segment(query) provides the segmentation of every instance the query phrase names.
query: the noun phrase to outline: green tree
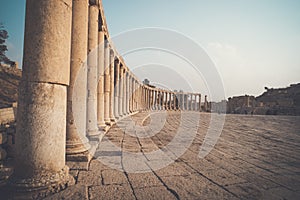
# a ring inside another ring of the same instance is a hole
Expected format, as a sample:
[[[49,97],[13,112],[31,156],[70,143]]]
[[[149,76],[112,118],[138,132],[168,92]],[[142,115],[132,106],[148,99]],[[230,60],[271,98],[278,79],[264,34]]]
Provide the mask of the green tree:
[[[10,66],[13,62],[6,56],[7,46],[5,43],[6,39],[9,37],[8,33],[4,28],[3,24],[1,22],[0,24],[0,63],[10,64]]]

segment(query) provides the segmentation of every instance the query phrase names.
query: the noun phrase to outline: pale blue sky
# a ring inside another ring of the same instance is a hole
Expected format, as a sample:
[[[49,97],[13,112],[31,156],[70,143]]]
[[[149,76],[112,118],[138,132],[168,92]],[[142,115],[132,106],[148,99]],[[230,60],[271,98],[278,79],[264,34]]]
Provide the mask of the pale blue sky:
[[[109,0],[103,0],[109,31],[112,37],[126,31],[137,28],[150,27],[157,27],[170,29],[177,31],[193,40],[205,50],[215,63],[224,84],[226,97],[245,94],[258,95],[262,93],[264,86],[273,87],[285,87],[292,83],[300,82],[300,1],[296,0],[193,0],[186,1],[178,0],[153,0],[149,1],[143,0],[129,0],[125,1]],[[25,0],[1,0],[0,13],[0,21],[3,22],[10,34],[8,55],[14,60],[21,62],[22,56]],[[172,77],[164,81],[160,74],[168,71],[155,66],[152,70],[134,70],[141,79],[146,77],[155,82],[164,82],[163,85],[172,89],[179,88],[185,89],[187,88],[178,82],[172,83]],[[125,56],[128,65],[141,64],[141,58],[146,57],[138,54]],[[195,91],[204,90],[202,86],[196,87]],[[151,61],[149,57],[145,64]],[[137,64],[134,60],[140,60]],[[199,84],[203,84],[203,79]]]

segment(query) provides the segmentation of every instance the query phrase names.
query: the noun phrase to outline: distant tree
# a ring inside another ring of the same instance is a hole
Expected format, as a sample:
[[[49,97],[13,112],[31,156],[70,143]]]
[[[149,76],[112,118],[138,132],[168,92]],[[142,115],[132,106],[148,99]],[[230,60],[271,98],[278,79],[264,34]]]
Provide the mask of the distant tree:
[[[3,24],[1,22],[0,25],[0,63],[10,64],[10,65],[14,63],[5,55],[7,54],[5,54],[8,49],[7,50],[7,45],[5,44],[6,38],[7,40],[9,36],[7,31],[4,28]]]

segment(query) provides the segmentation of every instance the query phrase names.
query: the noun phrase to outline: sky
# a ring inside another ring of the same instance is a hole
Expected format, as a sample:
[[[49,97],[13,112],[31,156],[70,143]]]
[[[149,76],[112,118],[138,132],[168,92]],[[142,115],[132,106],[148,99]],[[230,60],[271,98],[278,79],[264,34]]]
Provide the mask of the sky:
[[[294,0],[193,0],[186,1],[178,0],[129,0],[125,1],[109,0],[103,0],[104,9],[110,35],[117,49],[124,58],[129,68],[141,79],[147,78],[155,85],[166,88],[197,92],[210,95],[221,83],[224,90],[224,95],[215,95],[215,100],[246,94],[257,96],[264,92],[264,86],[272,88],[285,87],[291,84],[300,82],[300,1]],[[24,29],[25,0],[1,0],[0,13],[0,20],[8,31],[10,36],[7,42],[9,50],[7,54],[11,59],[22,63],[23,36]],[[153,49],[142,46],[151,42],[157,45]],[[137,41],[143,50],[131,49]],[[148,31],[147,27],[156,27]],[[173,54],[180,51],[181,55]],[[216,68],[210,72],[211,68]]]

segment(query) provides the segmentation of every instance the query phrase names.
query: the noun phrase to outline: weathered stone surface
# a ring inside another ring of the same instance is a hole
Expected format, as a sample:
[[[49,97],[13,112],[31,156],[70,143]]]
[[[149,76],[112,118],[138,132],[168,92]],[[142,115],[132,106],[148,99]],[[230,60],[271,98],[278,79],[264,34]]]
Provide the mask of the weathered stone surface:
[[[59,193],[53,195],[45,198],[45,200],[53,200],[64,199],[81,200],[88,200],[88,189],[87,187],[83,185],[77,184],[78,185],[71,186],[64,190]]]
[[[47,82],[67,85],[69,84],[70,64],[70,46],[71,44],[69,39],[71,31],[71,22],[72,0],[53,1],[48,1],[28,0],[26,3],[26,12],[24,53],[23,70],[22,80],[27,80],[33,82]]]
[[[84,184],[90,184],[96,180],[95,185],[90,185],[89,194],[90,199],[112,199],[116,198],[131,199],[178,199],[299,199],[299,171],[297,167],[299,163],[298,159],[300,152],[298,145],[300,139],[298,135],[300,130],[298,125],[299,117],[281,117],[255,116],[251,117],[232,115],[227,116],[223,132],[214,148],[209,155],[201,159],[197,157],[209,124],[210,114],[201,114],[200,128],[192,144],[183,155],[171,164],[161,169],[152,171],[148,166],[148,173],[128,173],[110,168],[99,160],[93,160],[88,171],[84,173],[86,179]],[[155,136],[145,139],[129,136],[117,127],[129,127],[129,130],[136,130],[132,127],[126,126],[126,118],[122,120],[120,124],[114,125],[107,134],[102,144],[109,140],[128,153],[129,149],[132,153],[139,152],[144,147],[150,150],[149,145],[153,143],[159,146],[170,143],[179,127],[173,123],[180,121],[182,115],[178,112],[169,112],[164,127]],[[119,170],[125,170],[128,163],[127,155],[121,153],[107,152],[101,152],[101,144],[96,155],[105,155],[109,158],[114,159],[110,164],[121,164]],[[194,123],[194,116],[191,112],[183,122],[183,126],[188,132]],[[136,124],[140,124],[148,114],[143,112],[130,117]],[[148,156],[149,161],[160,164],[162,158]],[[141,164],[139,160],[135,160],[132,165]],[[99,181],[96,177],[101,177],[103,182],[99,183]]]
[[[7,153],[5,149],[3,149],[0,145],[0,161],[5,160],[7,155]]]
[[[70,83],[67,92],[67,137],[66,146],[67,160],[75,159],[76,155],[87,151],[90,147],[88,143],[88,139],[86,137],[86,124],[87,117],[86,113],[87,89],[87,66],[86,62],[87,56],[87,46],[88,24],[88,0],[84,0],[82,1],[73,1],[72,8],[72,29],[71,44]]]
[[[44,83],[23,83],[24,87],[21,89],[20,102],[19,100],[17,131],[15,141],[16,142],[15,146],[17,150],[16,159],[17,160],[16,167],[18,172],[20,169],[20,174],[35,174],[37,169],[42,170],[60,171],[65,165],[65,149],[66,127],[65,117],[66,115],[66,86]]]
[[[7,142],[7,134],[5,133],[0,133],[0,144],[3,144]]]
[[[93,6],[89,6],[89,10],[88,31],[88,60],[87,65],[88,63],[87,82],[87,127],[88,135],[98,135],[100,134],[98,130],[97,121],[97,96],[98,76],[98,71],[97,73],[98,63],[97,65],[98,60],[97,55],[98,57],[98,51],[97,47],[98,43],[98,24],[99,10],[98,6],[94,5]]]
[[[89,188],[89,196],[91,200],[95,199],[96,200],[100,200],[104,199],[111,200],[132,199],[135,199],[133,192],[128,184],[124,184],[126,185],[117,185],[99,186],[94,186]]]
[[[107,170],[102,171],[103,184],[106,185],[115,185],[128,184],[128,181],[124,173],[116,170],[109,169]]]
[[[160,186],[156,187],[147,187],[141,188],[134,190],[135,192],[136,199],[140,199],[155,200],[159,198],[160,199],[169,199],[167,200],[175,199],[173,200],[177,199],[176,196],[175,196],[163,186]]]
[[[134,189],[138,188],[142,189],[146,187],[159,187],[164,185],[162,183],[154,173],[140,173],[134,174],[136,173],[131,173],[127,175],[129,176],[128,177],[131,185]]]
[[[15,141],[15,169],[14,174],[10,177],[8,186],[13,193],[24,192],[27,197],[31,196],[42,197],[50,193],[56,192],[74,183],[73,179],[68,173],[69,170],[65,163],[66,123],[67,97],[67,85],[69,85],[70,69],[71,22],[72,4],[72,0],[48,1],[28,0],[26,3],[26,14],[24,48],[23,74],[19,89],[17,121],[17,127]]]

